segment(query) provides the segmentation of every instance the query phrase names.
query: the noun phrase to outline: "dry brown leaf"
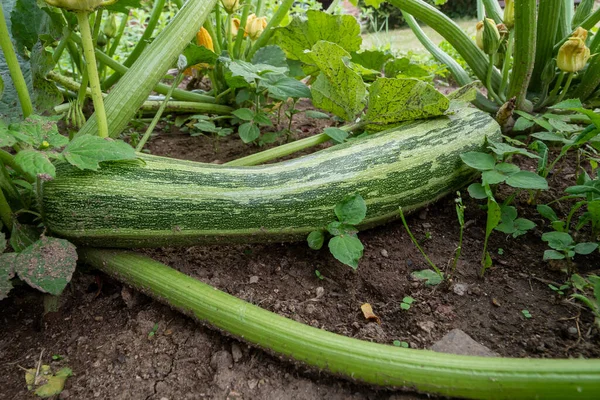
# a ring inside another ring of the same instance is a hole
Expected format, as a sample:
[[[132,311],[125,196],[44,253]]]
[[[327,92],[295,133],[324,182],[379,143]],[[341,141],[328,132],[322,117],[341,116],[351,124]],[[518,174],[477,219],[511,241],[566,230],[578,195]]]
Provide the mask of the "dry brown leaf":
[[[376,322],[381,325],[381,321],[379,317],[375,315],[372,309],[372,306],[368,303],[364,303],[361,307],[364,316],[367,320]]]

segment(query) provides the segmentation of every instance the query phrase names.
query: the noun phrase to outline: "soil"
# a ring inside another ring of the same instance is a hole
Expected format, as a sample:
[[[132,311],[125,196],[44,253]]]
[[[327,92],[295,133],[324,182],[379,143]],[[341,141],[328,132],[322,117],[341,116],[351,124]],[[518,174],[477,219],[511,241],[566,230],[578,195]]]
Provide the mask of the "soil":
[[[547,358],[600,357],[600,335],[588,310],[555,294],[548,286],[548,282],[559,286],[567,278],[557,267],[542,261],[544,222],[522,199],[516,199],[524,216],[533,220],[538,227],[515,240],[496,231],[489,242],[495,265],[481,278],[479,274],[486,213],[464,193],[467,225],[462,254],[451,282],[431,288],[411,278],[411,272],[429,267],[412,243],[401,222],[394,222],[359,234],[366,250],[357,271],[338,263],[326,250],[312,251],[305,243],[256,245],[206,246],[144,250],[148,255],[221,290],[279,314],[310,325],[355,338],[389,344],[396,340],[407,342],[411,348],[425,349],[456,327],[501,356]],[[23,368],[34,368],[40,359],[55,370],[68,365],[75,373],[67,382],[60,399],[323,399],[423,399],[427,396],[401,391],[379,389],[331,376],[322,372],[286,362],[212,330],[128,288],[106,276],[80,267],[61,299],[60,312],[41,318],[43,309],[40,294],[21,285],[6,299],[0,302],[0,320],[4,326],[0,341],[0,399],[26,399],[35,397],[27,392]],[[459,229],[452,195],[408,218],[408,224],[432,261],[445,270],[458,244]],[[224,162],[259,150],[233,137],[221,138],[216,149],[214,139],[204,136],[191,137],[170,125],[147,145],[151,153],[206,162]],[[329,121],[305,119],[300,113],[293,128],[303,137],[320,131]],[[551,181],[555,195],[574,179],[574,167],[566,163],[560,178]],[[580,257],[578,267],[581,273],[593,272],[600,260],[596,257]],[[367,321],[359,309],[363,303],[370,303],[382,324]],[[406,295],[416,299],[408,311],[399,307]],[[527,319],[521,311],[528,310],[532,317]]]

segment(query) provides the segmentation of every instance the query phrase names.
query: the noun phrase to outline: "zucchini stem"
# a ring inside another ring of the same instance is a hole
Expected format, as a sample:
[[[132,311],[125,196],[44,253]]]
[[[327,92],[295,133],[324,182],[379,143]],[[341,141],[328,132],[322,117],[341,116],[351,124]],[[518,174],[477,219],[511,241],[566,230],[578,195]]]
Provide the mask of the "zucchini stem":
[[[228,162],[223,165],[230,166],[250,166],[257,165],[301,151],[318,145],[327,142],[332,139],[327,134],[323,133],[305,138],[257,153]],[[360,129],[366,125],[365,121],[339,128],[348,132]]]
[[[10,232],[12,230],[13,222],[12,215],[12,211],[4,194],[2,189],[0,187],[0,219]]]
[[[278,8],[273,15],[271,19],[262,33],[252,46],[249,51],[247,59],[251,59],[254,54],[261,48],[265,46],[271,37],[274,32],[274,29],[280,25],[286,15],[287,15],[295,0],[283,0]]]
[[[108,126],[102,93],[99,79],[92,35],[88,19],[89,13],[85,11],[77,11],[76,13],[81,34],[83,51],[86,63],[86,69],[89,81],[96,118],[97,122],[98,136],[104,138],[108,137]]]
[[[140,152],[143,148],[157,124],[161,117],[168,103],[174,89],[178,86],[181,81],[183,77],[182,73],[180,71],[177,76],[176,76],[170,89],[152,121],[148,127],[144,135],[136,147],[136,151]]]
[[[349,338],[291,320],[229,295],[145,256],[131,252],[86,248],[77,250],[81,260],[98,269],[182,312],[258,347],[272,351],[285,358],[290,358],[350,379],[390,387],[410,387],[418,391],[462,398],[510,399],[551,398],[594,399],[600,391],[600,360],[586,359],[526,359],[478,357],[438,353],[427,350],[407,349]]]
[[[33,113],[33,107],[30,95],[13,46],[5,19],[2,5],[0,5],[0,47],[4,55],[8,69],[14,85],[24,117],[26,118]]]

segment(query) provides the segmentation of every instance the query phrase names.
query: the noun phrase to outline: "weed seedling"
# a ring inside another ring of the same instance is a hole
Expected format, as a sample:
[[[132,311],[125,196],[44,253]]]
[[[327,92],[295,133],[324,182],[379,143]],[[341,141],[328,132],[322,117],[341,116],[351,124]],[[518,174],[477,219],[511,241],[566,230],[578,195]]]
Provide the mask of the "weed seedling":
[[[404,297],[401,304],[400,305],[401,309],[405,310],[409,310],[412,304],[413,302],[414,304],[415,299],[409,296],[405,296],[407,297]]]
[[[148,334],[148,339],[152,339],[156,334],[158,330],[159,324],[157,323],[156,322],[152,329]]]
[[[362,256],[364,248],[357,236],[358,229],[354,226],[363,221],[366,215],[367,209],[364,199],[358,194],[354,194],[344,198],[341,202],[336,205],[334,210],[338,220],[330,223],[323,230],[311,232],[307,238],[308,245],[311,249],[318,250],[322,247],[326,239],[325,234],[328,233],[331,237],[329,240],[329,248],[332,255],[339,261],[355,269],[358,267],[358,262]]]
[[[532,317],[531,313],[526,309],[522,309],[524,310],[521,310],[521,312],[526,319],[531,319]]]
[[[419,244],[409,228],[407,223],[403,212],[401,206],[399,209],[399,214],[403,224],[410,238],[413,243],[421,253],[425,259],[428,263],[439,276],[443,279],[443,274],[439,268],[431,261],[425,252]]]
[[[318,279],[323,280],[324,278],[324,277],[320,272],[319,270],[315,270],[315,275],[316,275]]]
[[[393,343],[394,346],[399,347],[405,348],[409,348],[409,344],[407,342],[398,340],[394,340]]]

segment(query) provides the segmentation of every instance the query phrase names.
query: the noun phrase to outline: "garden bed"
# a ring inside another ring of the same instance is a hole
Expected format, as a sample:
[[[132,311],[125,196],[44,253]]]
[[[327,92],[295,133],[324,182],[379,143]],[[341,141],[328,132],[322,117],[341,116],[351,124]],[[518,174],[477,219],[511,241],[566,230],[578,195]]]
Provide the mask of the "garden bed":
[[[326,249],[314,252],[304,243],[280,245],[195,246],[190,248],[147,250],[142,252],[221,290],[289,318],[347,336],[392,345],[393,341],[405,342],[412,348],[425,349],[457,327],[500,356],[554,358],[600,358],[600,336],[594,327],[592,314],[575,302],[561,299],[548,286],[548,282],[563,283],[566,276],[541,259],[546,245],[539,239],[544,230],[544,220],[525,203],[517,203],[521,215],[536,222],[538,227],[515,240],[495,231],[489,242],[495,265],[481,279],[479,274],[486,214],[464,191],[466,227],[462,255],[452,282],[430,288],[410,278],[411,272],[429,267],[413,245],[400,221],[359,234],[366,250],[356,272],[335,260]],[[42,353],[43,362],[72,367],[74,373],[59,398],[155,399],[238,398],[307,399],[422,398],[412,393],[391,392],[338,379],[277,358],[217,333],[162,305],[128,289],[108,277],[78,270],[70,286],[63,294],[61,312],[39,322],[42,311],[41,296],[22,287],[0,303],[4,332],[0,341],[0,371],[6,383],[0,398],[28,398],[22,367],[33,368]],[[458,240],[459,229],[452,195],[408,218],[408,225],[433,262],[443,268],[453,256]],[[173,127],[165,128],[148,143],[151,153],[199,161],[222,163],[257,151],[234,137],[220,138],[217,148],[213,139],[205,136],[191,137]],[[325,121],[303,119],[299,114],[294,126],[302,138],[323,129]],[[556,196],[574,179],[574,167],[566,164],[559,179],[549,179]],[[598,264],[598,257],[576,257],[580,272],[591,273]],[[360,306],[370,302],[382,325],[364,319]],[[406,295],[416,299],[407,311],[399,306]],[[522,310],[527,310],[532,318],[526,318]]]

